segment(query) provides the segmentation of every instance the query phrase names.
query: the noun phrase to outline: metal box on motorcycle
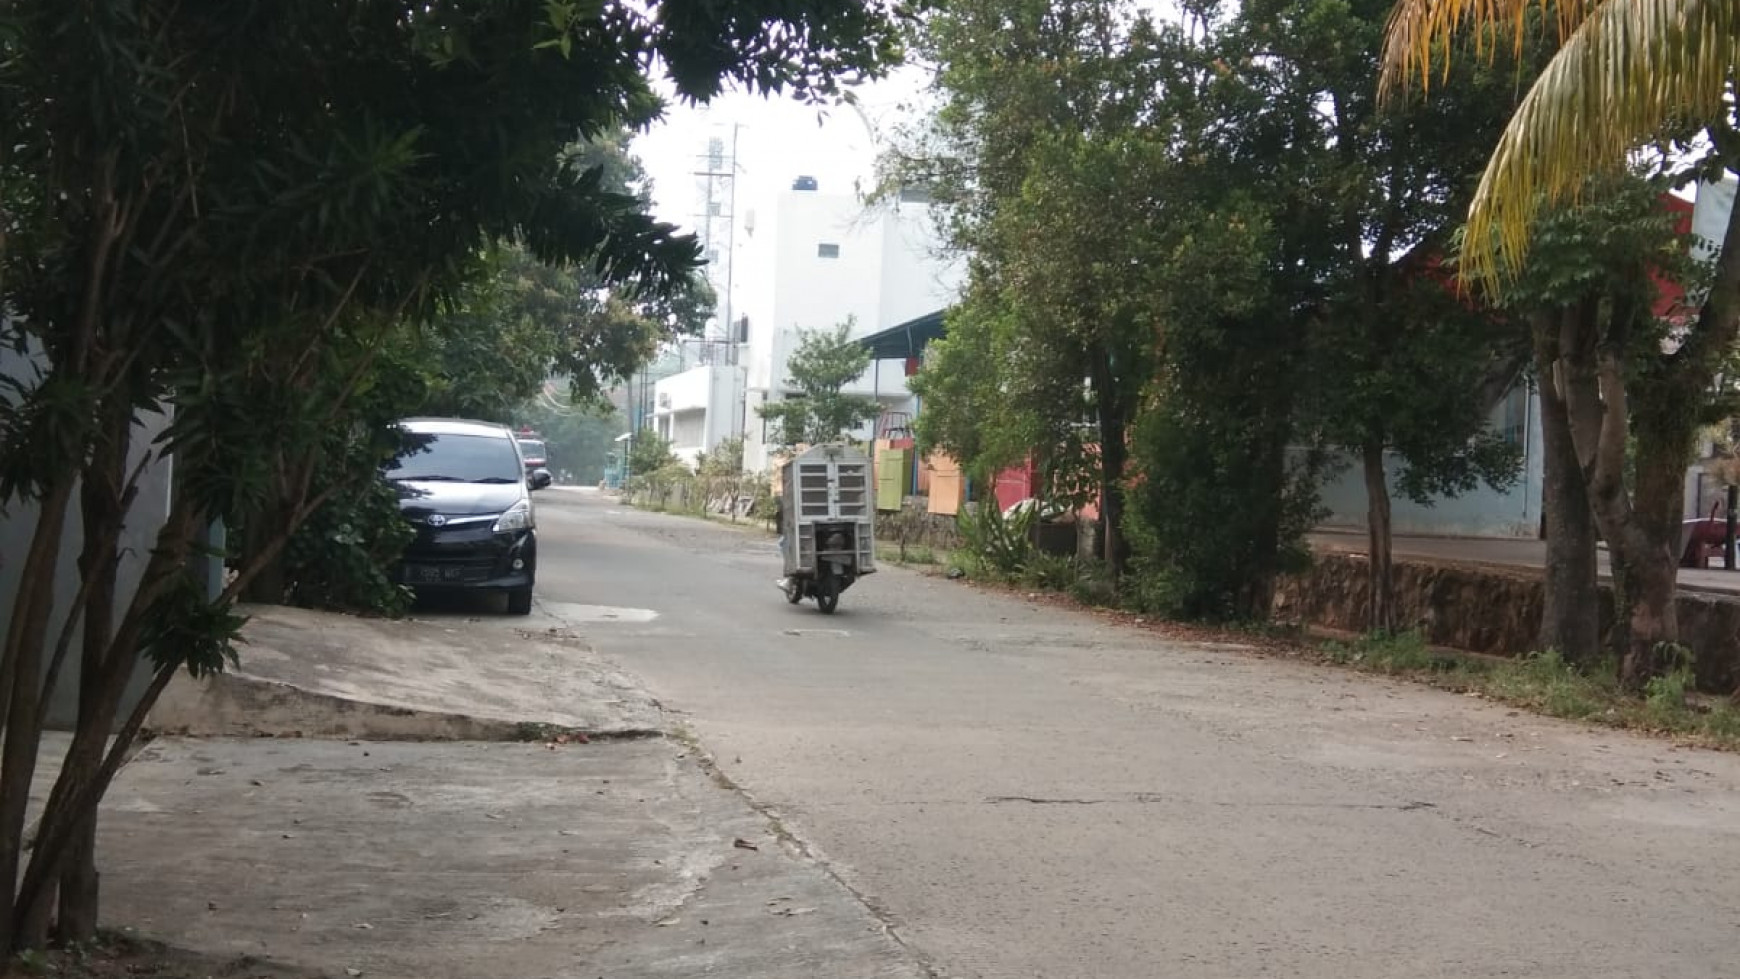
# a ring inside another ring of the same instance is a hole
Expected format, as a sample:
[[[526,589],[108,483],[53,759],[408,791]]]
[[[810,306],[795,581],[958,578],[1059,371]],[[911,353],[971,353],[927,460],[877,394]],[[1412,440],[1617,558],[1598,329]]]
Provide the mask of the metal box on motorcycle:
[[[787,540],[784,563],[786,574],[814,574],[822,560],[848,564],[848,574],[855,577],[874,572],[874,505],[870,459],[863,451],[849,445],[829,443],[810,448],[788,460],[781,472],[782,527]],[[830,543],[846,545],[830,547]]]

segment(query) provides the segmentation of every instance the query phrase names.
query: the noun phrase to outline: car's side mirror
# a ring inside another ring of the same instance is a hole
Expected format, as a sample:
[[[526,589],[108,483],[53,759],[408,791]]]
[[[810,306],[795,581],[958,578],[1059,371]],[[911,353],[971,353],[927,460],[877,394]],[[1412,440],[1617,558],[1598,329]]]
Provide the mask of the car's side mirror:
[[[540,468],[535,470],[531,473],[528,482],[531,490],[541,490],[553,485],[553,475],[549,470]]]

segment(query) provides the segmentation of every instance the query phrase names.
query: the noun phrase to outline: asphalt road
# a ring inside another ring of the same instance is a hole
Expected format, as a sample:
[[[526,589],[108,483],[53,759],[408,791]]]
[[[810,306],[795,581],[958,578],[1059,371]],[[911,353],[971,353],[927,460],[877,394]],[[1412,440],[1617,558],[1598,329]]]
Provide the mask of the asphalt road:
[[[1535,717],[1469,698],[1224,647],[1165,642],[1146,631],[914,573],[889,569],[846,592],[834,617],[783,602],[773,541],[692,520],[632,511],[593,494],[559,490],[540,495],[540,602],[677,711],[734,782],[806,842],[937,975],[952,977],[1322,977],[1326,979],[1735,977],[1740,905],[1740,758]]]

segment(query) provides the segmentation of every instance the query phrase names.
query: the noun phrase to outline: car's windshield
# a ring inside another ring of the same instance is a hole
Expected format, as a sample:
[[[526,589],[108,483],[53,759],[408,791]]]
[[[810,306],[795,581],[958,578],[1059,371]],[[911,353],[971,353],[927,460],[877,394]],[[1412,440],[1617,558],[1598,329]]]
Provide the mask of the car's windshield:
[[[547,458],[545,445],[542,441],[521,439],[519,443],[522,455],[528,460],[535,459],[541,460]]]
[[[422,444],[395,459],[387,468],[388,477],[398,481],[515,482],[524,478],[512,441],[504,437],[453,434],[437,435],[413,435],[411,442]]]

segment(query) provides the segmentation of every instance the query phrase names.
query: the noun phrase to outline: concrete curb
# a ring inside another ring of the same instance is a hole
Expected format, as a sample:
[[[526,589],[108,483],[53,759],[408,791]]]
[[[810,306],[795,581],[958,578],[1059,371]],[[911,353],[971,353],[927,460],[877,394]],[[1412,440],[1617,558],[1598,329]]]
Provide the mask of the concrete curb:
[[[375,703],[314,692],[286,683],[261,679],[241,674],[222,674],[198,681],[183,674],[170,683],[148,716],[145,727],[156,734],[197,737],[276,737],[384,741],[536,741],[583,734],[589,739],[622,739],[662,737],[664,732],[651,728],[626,727],[586,730],[543,723],[417,709],[396,705]]]

